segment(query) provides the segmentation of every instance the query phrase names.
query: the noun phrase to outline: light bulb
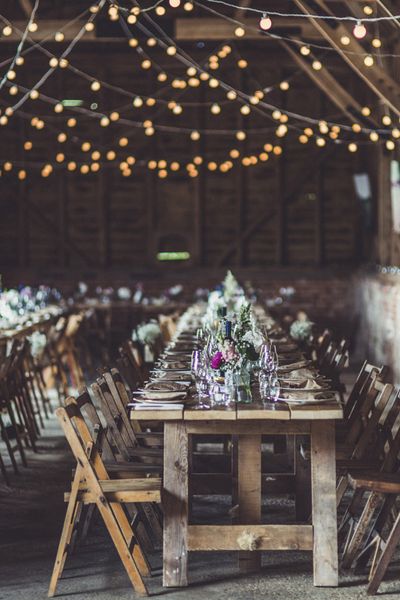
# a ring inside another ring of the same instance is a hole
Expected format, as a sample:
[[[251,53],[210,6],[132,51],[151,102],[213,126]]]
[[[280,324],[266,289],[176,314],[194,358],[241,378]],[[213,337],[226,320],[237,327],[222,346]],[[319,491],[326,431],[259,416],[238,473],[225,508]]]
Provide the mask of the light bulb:
[[[390,116],[388,115],[384,115],[382,118],[382,122],[385,126],[389,126],[391,123],[392,122]]]
[[[368,55],[364,57],[364,65],[368,67],[369,67],[373,66],[374,62],[374,58],[370,55]]]
[[[210,109],[211,113],[215,115],[220,113],[221,112],[221,108],[218,103],[213,103]]]
[[[92,91],[99,91],[101,87],[101,85],[99,81],[95,80],[93,82],[92,80],[91,87],[90,85]]]
[[[237,93],[233,90],[229,90],[227,93],[227,98],[230,100],[235,100],[237,97]]]
[[[341,43],[345,46],[349,45],[351,41],[349,36],[345,35],[344,35],[340,38]]]
[[[64,132],[60,132],[57,137],[57,141],[60,143],[62,143],[66,142],[67,138],[67,136]]]
[[[56,57],[52,57],[49,61],[49,66],[52,68],[56,68],[58,65],[58,59]]]
[[[348,149],[351,153],[355,153],[358,149],[357,144],[352,142],[348,145]]]
[[[3,28],[2,33],[5,37],[9,37],[12,33],[12,27],[9,25],[7,25]]]
[[[116,157],[116,155],[115,151],[111,150],[107,152],[106,156],[107,160],[113,161]]]
[[[371,141],[375,142],[379,140],[379,136],[377,132],[373,131],[371,132],[369,137]]]
[[[247,105],[243,105],[240,109],[241,114],[246,115],[248,115],[251,111],[250,107]]]
[[[180,6],[181,2],[181,0],[169,0],[169,5],[173,8],[178,8]]]
[[[103,127],[109,126],[110,120],[107,116],[103,116],[100,120],[100,125]]]
[[[395,143],[391,140],[387,140],[386,143],[386,148],[391,151],[395,149]]]
[[[245,35],[245,31],[244,28],[239,26],[235,29],[234,33],[236,37],[243,37]]]
[[[260,20],[259,25],[261,29],[266,31],[270,29],[272,26],[272,22],[270,18],[267,14],[264,13]]]
[[[246,133],[243,131],[237,131],[236,134],[236,138],[240,141],[242,141],[246,139]]]
[[[138,40],[135,38],[130,38],[128,44],[129,42],[129,46],[134,48],[137,47],[138,43]]]
[[[158,16],[162,16],[165,15],[166,11],[164,7],[162,6],[157,6],[155,10],[155,11]]]
[[[282,91],[287,91],[289,88],[289,83],[286,81],[282,81],[279,86]]]
[[[20,169],[22,170],[19,170],[18,174],[18,178],[21,180],[25,180],[27,175],[26,171],[24,169]]]
[[[68,60],[64,58],[62,58],[59,60],[59,64],[60,68],[67,68],[69,64]]]
[[[63,42],[65,37],[63,33],[58,31],[59,32],[56,32],[54,37],[56,42]]]
[[[322,147],[324,147],[326,145],[326,141],[325,139],[321,137],[317,137],[316,140],[316,142],[317,146]]]
[[[116,122],[114,121],[118,121],[120,117],[119,113],[117,111],[113,111],[110,115],[110,120]]]
[[[38,90],[35,89],[30,92],[30,97],[33,101],[34,100],[39,98],[39,94]]]
[[[198,141],[200,138],[200,133],[197,131],[192,131],[190,135],[191,140],[194,141]]]
[[[26,141],[24,144],[24,148],[26,151],[30,151],[32,149],[33,145],[31,141]]]
[[[300,52],[303,56],[307,56],[309,55],[311,51],[309,47],[304,45],[300,48]]]
[[[366,35],[367,31],[365,25],[360,21],[358,21],[354,27],[353,32],[354,37],[358,39],[363,39]]]
[[[168,48],[167,46],[166,53],[170,56],[174,56],[176,54],[177,50],[175,46],[169,46]]]
[[[318,60],[314,60],[312,64],[312,68],[317,71],[321,70],[322,69],[322,65],[320,61]]]
[[[366,106],[361,109],[361,111],[362,115],[366,117],[370,116],[371,112],[370,108]]]
[[[127,146],[129,141],[127,137],[123,137],[118,140],[119,146],[123,147]]]

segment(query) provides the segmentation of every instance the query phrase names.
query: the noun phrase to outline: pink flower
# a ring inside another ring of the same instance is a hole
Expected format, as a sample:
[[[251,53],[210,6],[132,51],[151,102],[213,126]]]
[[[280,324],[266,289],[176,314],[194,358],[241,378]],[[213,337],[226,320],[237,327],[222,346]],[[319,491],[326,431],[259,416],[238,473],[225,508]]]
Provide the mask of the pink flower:
[[[223,362],[223,356],[221,352],[216,352],[211,361],[211,367],[216,370],[220,368]]]
[[[224,360],[226,361],[237,360],[239,357],[235,347],[234,343],[230,341],[224,343],[224,349],[222,355]]]

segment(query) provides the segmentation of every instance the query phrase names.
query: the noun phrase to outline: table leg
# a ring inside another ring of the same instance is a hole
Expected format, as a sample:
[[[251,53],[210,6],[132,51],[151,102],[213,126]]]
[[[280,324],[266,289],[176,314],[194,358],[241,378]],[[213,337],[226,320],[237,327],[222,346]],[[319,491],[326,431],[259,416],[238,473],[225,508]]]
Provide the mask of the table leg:
[[[311,460],[312,482],[312,514],[314,537],[313,561],[314,567],[314,586],[338,586],[338,556],[337,533],[336,494],[335,488],[336,480],[335,437],[335,421],[314,421],[311,425]]]
[[[238,500],[239,506],[238,523],[245,525],[248,524],[257,524],[261,522],[261,435],[240,435],[238,438]],[[260,569],[261,563],[261,553],[258,551],[239,551],[239,566],[241,573],[252,572]]]
[[[188,585],[187,576],[187,539],[188,517],[188,436],[185,423],[181,422],[165,422],[164,429],[164,470],[163,493],[164,524],[163,547],[163,586],[168,587],[180,587]]]
[[[295,490],[296,498],[295,502],[296,512],[296,522],[306,522],[309,520],[311,513],[311,468],[309,460],[305,460],[301,454],[301,447],[303,443],[309,439],[305,436],[293,436],[295,439],[295,446],[294,450],[295,454]]]

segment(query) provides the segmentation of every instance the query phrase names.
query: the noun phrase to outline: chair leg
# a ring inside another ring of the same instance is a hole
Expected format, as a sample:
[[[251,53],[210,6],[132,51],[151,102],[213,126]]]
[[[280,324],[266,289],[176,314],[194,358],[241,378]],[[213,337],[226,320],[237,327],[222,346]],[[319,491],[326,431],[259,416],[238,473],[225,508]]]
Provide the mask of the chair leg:
[[[390,532],[390,533],[383,550],[378,559],[373,561],[373,571],[370,575],[370,580],[367,589],[367,593],[371,595],[375,594],[377,591],[395,551],[400,539],[400,512]]]
[[[99,499],[96,504],[112,539],[130,580],[136,592],[141,595],[148,595],[147,589],[137,565],[127,542],[126,535],[120,527],[121,523],[119,516],[117,517],[114,511],[117,506],[122,510],[121,505],[111,505],[106,501],[102,503]]]
[[[0,429],[1,435],[5,443],[15,474],[18,474],[19,472],[18,466],[14,455],[14,450],[11,444],[7,431],[6,426],[5,428],[0,412]]]
[[[67,556],[78,513],[80,509],[80,502],[78,502],[77,498],[79,490],[79,483],[82,476],[81,468],[77,467],[71,490],[71,491],[58,548],[55,562],[50,582],[48,593],[48,597],[53,597],[55,593],[58,581],[61,577]]]
[[[9,488],[10,484],[7,471],[2,457],[0,453],[0,470],[2,474],[6,484]]]
[[[343,569],[350,568],[361,546],[370,527],[374,515],[378,507],[380,507],[384,501],[384,495],[372,492],[369,497],[359,520],[355,528],[351,539],[346,549],[346,551],[343,555],[342,565]]]

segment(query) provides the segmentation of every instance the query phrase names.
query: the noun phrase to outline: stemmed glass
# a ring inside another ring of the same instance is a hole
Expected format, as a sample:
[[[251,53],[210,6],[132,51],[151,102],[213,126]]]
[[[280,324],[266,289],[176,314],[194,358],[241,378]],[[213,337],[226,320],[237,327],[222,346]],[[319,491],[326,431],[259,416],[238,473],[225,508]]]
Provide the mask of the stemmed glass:
[[[202,397],[207,396],[209,392],[210,378],[208,366],[206,356],[202,351],[198,350],[194,350],[192,354],[191,363],[191,370],[193,374],[196,386],[196,390],[200,400]]]
[[[278,400],[280,392],[280,383],[276,373],[269,374],[262,372],[259,379],[260,385],[260,394],[262,401],[264,405],[275,402]]]

